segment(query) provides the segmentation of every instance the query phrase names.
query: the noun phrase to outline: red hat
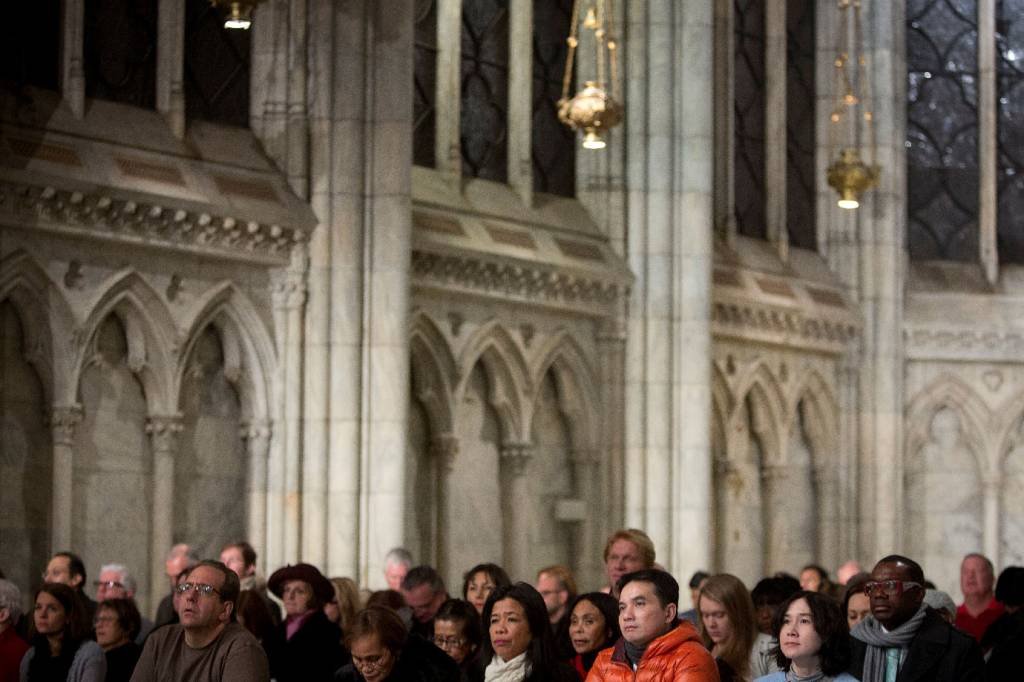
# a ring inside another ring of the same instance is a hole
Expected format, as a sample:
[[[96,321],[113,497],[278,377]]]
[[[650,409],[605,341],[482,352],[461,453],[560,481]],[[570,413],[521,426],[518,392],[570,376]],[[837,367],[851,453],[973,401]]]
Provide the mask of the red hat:
[[[305,563],[300,563],[293,565],[288,565],[277,570],[271,575],[268,581],[268,590],[281,599],[285,582],[298,580],[308,583],[312,588],[314,595],[322,605],[333,600],[335,596],[334,587],[330,582],[315,566]]]

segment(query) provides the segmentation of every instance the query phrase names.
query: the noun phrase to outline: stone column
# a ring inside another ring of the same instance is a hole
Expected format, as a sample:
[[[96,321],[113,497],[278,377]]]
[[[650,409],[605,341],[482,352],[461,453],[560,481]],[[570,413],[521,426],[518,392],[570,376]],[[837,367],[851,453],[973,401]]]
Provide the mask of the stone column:
[[[598,337],[598,343],[601,401],[600,425],[598,432],[603,449],[603,459],[605,465],[600,472],[600,494],[609,513],[598,522],[597,532],[604,537],[624,525],[624,507],[626,480],[625,471],[625,412],[624,403],[626,378],[625,374],[626,356],[625,314],[623,310],[622,317],[606,320]],[[626,292],[622,291],[620,303],[624,304]],[[601,557],[593,557],[594,561],[599,562]]]
[[[181,415],[153,415],[147,420],[146,433],[150,436],[153,460],[152,475],[152,487],[153,493],[151,514],[152,526],[150,559],[151,563],[150,594],[150,604],[158,604],[166,593],[167,587],[164,563],[165,555],[173,543],[175,461],[178,451],[178,435],[183,427]]]
[[[997,283],[999,274],[999,262],[997,246],[998,200],[997,192],[998,176],[998,114],[996,96],[997,63],[996,59],[997,49],[995,40],[997,33],[995,0],[981,0],[977,5],[977,25],[978,93],[977,97],[978,117],[979,210],[978,215],[979,239],[979,255],[988,283],[993,286]]]
[[[60,85],[62,97],[75,117],[80,118],[84,115],[85,81],[83,59],[84,9],[85,0],[64,0],[62,17],[61,81]]]
[[[184,63],[185,19],[185,2],[160,2],[158,19],[159,33],[156,73],[156,108],[166,119],[174,135],[180,139],[184,137],[186,126],[183,79]]]
[[[818,466],[813,472],[815,482],[816,506],[814,517],[816,521],[816,552],[813,556],[813,560],[826,566],[843,562],[852,557],[842,545],[841,529],[845,521],[840,511],[841,499],[838,472],[833,468]]]
[[[461,67],[461,11],[462,0],[437,0],[437,34],[438,46],[437,63],[435,151],[436,166],[451,184],[460,183],[462,162],[460,141]]]
[[[604,541],[603,530],[599,514],[588,513],[580,520],[576,529],[574,571],[580,583],[598,584],[601,579],[601,552],[594,548],[602,548]],[[596,450],[574,449],[570,453],[576,484],[575,497],[583,502],[587,510],[597,510],[605,507],[605,501],[598,492],[597,477],[599,472],[600,458]]]
[[[786,2],[766,2],[765,6],[765,33],[766,37],[765,58],[765,145],[766,220],[767,236],[775,245],[780,257],[785,262],[788,258],[788,238],[786,208],[787,150],[786,108],[787,89],[786,85],[787,67]]]
[[[998,474],[985,476],[983,480],[984,500],[984,520],[983,537],[984,553],[992,561],[995,566],[1000,566],[1001,541],[1000,502],[1002,487],[1002,477]]]
[[[459,448],[459,439],[453,435],[448,433],[439,435],[432,439],[430,450],[435,467],[436,488],[435,507],[435,524],[433,530],[432,545],[435,549],[434,565],[442,576],[465,568],[449,566],[448,540],[445,534],[449,526],[448,503],[451,497],[450,484],[450,477]]]
[[[792,484],[789,467],[776,465],[764,465],[761,471],[762,505],[764,524],[764,574],[769,575],[782,570],[792,570],[790,565],[794,560],[789,553],[790,549],[785,541],[787,534],[787,524],[793,520],[786,511],[793,495]]]
[[[504,522],[503,564],[513,580],[529,580],[531,570],[529,542],[528,511],[524,508],[529,499],[528,480],[526,475],[531,456],[532,445],[525,443],[508,443],[503,445],[501,450],[500,485],[502,492],[502,514]]]
[[[270,422],[263,420],[255,420],[240,429],[240,437],[244,440],[247,457],[247,495],[248,513],[247,536],[250,543],[259,549],[260,570],[265,572],[269,567],[266,556],[267,516],[267,483],[268,459],[272,431]]]
[[[510,7],[509,46],[509,74],[508,87],[509,91],[508,132],[507,140],[508,182],[526,206],[531,206],[533,201],[532,138],[533,32],[533,0],[511,0]]]
[[[55,406],[51,414],[50,423],[52,434],[53,458],[53,482],[51,508],[52,523],[51,544],[51,552],[68,551],[72,546],[74,454],[73,449],[75,429],[82,419],[82,409],[80,405]]]

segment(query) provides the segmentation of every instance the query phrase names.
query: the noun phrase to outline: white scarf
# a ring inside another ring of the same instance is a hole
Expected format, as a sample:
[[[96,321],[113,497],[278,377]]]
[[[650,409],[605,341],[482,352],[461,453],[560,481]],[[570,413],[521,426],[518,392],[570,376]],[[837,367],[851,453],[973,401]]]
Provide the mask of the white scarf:
[[[496,654],[485,670],[485,682],[523,682],[532,670],[527,658],[528,652],[524,652],[508,661],[504,661]]]

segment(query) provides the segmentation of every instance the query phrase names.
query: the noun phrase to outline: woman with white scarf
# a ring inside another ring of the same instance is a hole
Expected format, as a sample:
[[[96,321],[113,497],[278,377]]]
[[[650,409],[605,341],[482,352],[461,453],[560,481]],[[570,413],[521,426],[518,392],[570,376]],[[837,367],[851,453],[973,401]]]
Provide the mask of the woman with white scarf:
[[[783,670],[758,678],[755,682],[857,682],[855,678],[844,672],[849,659],[848,631],[845,617],[838,602],[823,593],[800,591],[788,598],[779,608],[774,618],[772,633],[779,643],[775,651],[776,662]]]
[[[484,678],[485,682],[576,682],[578,678],[574,670],[567,664],[558,660],[546,607],[542,597],[530,584],[520,582],[514,585],[497,588],[487,599],[482,614],[484,626],[488,628],[488,636],[484,638],[483,660],[487,661]]]

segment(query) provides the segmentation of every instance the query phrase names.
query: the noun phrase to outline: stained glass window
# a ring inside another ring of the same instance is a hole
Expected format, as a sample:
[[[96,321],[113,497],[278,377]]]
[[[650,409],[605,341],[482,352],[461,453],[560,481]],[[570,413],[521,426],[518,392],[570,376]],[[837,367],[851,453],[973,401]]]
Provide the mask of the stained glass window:
[[[186,9],[185,54],[184,72],[186,115],[189,120],[198,119],[245,127],[249,124],[250,68],[250,31],[225,29],[223,25],[223,14],[206,0],[187,0]]]
[[[155,108],[155,80],[157,49],[158,0],[86,0],[84,8],[84,65],[87,97],[114,101],[146,108]]]
[[[508,104],[509,48],[508,0],[464,0],[462,14],[461,43],[461,105],[460,138],[464,174],[501,182],[507,181],[507,126]]]
[[[436,112],[435,108],[437,69],[437,0],[418,0],[415,5],[414,93],[414,164],[432,167],[436,165],[435,143],[436,139]]]
[[[997,245],[1000,261],[1010,263],[1024,263],[1024,28],[1020,19],[1024,16],[1024,0],[999,0],[996,11],[997,23],[996,45],[997,49],[998,131],[998,190]]]
[[[534,0],[533,59],[532,156],[533,184],[536,191],[568,196],[575,196],[575,134],[560,122],[557,115],[557,103],[561,95],[567,52],[566,40],[571,26],[572,0]]]
[[[31,2],[10,2],[5,4],[0,29],[0,85],[10,88],[18,88],[29,85],[51,90],[58,89],[61,19],[61,0],[35,0]]]
[[[787,99],[787,176],[786,186],[787,226],[790,245],[813,250],[817,248],[816,231],[815,108],[815,0],[788,0],[786,9],[787,29],[787,73],[786,77]]]
[[[734,131],[734,162],[735,214],[738,232],[743,235],[763,239],[767,236],[765,212],[765,179],[764,175],[765,153],[765,17],[763,0],[734,0],[735,64],[734,87],[735,126]]]
[[[979,182],[978,164],[977,53],[977,0],[907,0],[906,12],[907,28],[908,102],[907,138],[908,210],[908,249],[912,258],[975,261],[978,257],[978,204]]]

